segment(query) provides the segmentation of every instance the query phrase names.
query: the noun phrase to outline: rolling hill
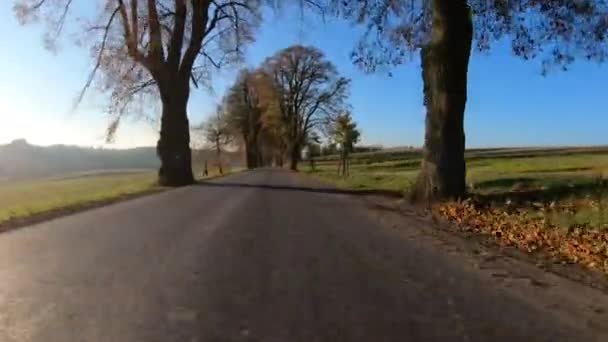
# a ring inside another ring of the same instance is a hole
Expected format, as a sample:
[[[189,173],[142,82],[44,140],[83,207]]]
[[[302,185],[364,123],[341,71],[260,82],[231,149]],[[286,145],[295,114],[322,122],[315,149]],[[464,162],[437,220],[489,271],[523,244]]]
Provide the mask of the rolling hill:
[[[54,177],[80,173],[95,172],[125,171],[142,170],[152,170],[158,168],[159,164],[155,147],[143,147],[128,149],[111,149],[61,145],[43,146],[32,145],[23,139],[19,139],[5,145],[0,145],[0,180],[18,180]],[[196,161],[205,159],[214,160],[214,154],[210,151],[194,151]],[[239,164],[241,158],[237,152],[226,153],[226,162],[232,165]]]

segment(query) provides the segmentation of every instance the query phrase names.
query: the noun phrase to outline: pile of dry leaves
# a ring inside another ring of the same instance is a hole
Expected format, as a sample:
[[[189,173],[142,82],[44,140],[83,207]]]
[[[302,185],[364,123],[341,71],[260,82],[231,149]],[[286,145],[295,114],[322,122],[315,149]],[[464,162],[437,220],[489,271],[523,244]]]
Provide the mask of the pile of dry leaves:
[[[608,230],[595,228],[585,225],[576,225],[566,228],[556,226],[543,217],[533,217],[523,208],[508,208],[485,206],[473,200],[438,204],[434,209],[434,213],[455,223],[457,228],[461,231],[485,235],[490,237],[502,246],[512,246],[531,253],[538,252],[548,256],[557,261],[578,263],[590,268],[608,273]]]

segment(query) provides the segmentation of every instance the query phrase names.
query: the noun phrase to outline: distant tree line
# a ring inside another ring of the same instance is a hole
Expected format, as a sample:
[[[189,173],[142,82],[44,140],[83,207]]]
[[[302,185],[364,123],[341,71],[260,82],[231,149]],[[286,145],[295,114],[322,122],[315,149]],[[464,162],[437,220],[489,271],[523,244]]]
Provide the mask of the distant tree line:
[[[247,168],[252,168],[269,165],[284,166],[287,162],[290,169],[297,170],[304,150],[315,153],[315,144],[320,144],[320,136],[324,131],[327,139],[337,138],[336,126],[346,118],[352,121],[350,114],[346,114],[350,80],[339,75],[334,65],[328,61],[320,50],[314,47],[296,45],[281,50],[269,57],[256,69],[242,69],[222,99],[221,103],[207,121],[200,126],[199,132],[205,135],[207,141],[215,146],[219,156],[221,149],[233,145],[243,147]],[[351,151],[356,140],[341,141],[340,150],[346,147]]]

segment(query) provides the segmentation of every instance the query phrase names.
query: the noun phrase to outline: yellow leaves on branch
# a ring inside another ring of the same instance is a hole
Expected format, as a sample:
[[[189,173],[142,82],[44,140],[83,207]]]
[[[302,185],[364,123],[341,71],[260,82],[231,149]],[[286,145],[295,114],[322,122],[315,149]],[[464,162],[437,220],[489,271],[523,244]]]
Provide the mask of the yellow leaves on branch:
[[[528,212],[523,209],[516,209],[508,210],[504,208],[484,207],[470,199],[465,201],[439,204],[432,209],[434,213],[454,223],[460,231],[488,236],[502,246],[512,246],[528,252],[539,252],[549,256],[555,260],[578,263],[587,267],[608,273],[608,230],[591,228],[587,225],[575,225],[566,229],[555,226],[542,217],[531,217]]]

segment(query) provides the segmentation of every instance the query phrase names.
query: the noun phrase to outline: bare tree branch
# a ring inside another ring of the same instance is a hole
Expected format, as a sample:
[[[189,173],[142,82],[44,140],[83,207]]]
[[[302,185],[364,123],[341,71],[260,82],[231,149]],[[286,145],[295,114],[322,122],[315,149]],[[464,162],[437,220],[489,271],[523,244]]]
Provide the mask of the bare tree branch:
[[[69,10],[73,1],[74,0],[68,0],[68,1],[65,5],[63,11],[59,20],[57,29],[55,33],[54,39],[58,39],[57,38],[61,33],[63,29]],[[39,4],[41,5],[44,1],[41,1]]]
[[[259,24],[259,9],[264,0],[144,0],[104,0],[95,8],[100,12],[91,16],[91,12],[76,13],[74,0],[15,0],[13,11],[22,24],[43,17],[48,28],[45,34],[45,42],[52,42],[66,31],[74,16],[74,23],[82,22],[82,30],[73,32],[79,35],[76,42],[90,48],[92,68],[74,102],[74,109],[78,106],[91,86],[96,85],[101,92],[108,95],[108,112],[111,116],[110,131],[114,131],[122,115],[160,104],[163,108],[162,116],[170,115],[169,120],[162,120],[159,144],[159,155],[166,156],[160,160],[167,164],[176,153],[183,156],[184,170],[189,160],[187,156],[188,135],[168,131],[181,129],[184,125],[178,121],[188,120],[186,109],[191,85],[210,87],[211,71],[236,61],[242,54],[242,45],[252,41],[253,31]]]
[[[205,28],[208,20],[208,13],[207,13],[210,2],[201,0],[191,0],[192,12],[191,18],[192,22],[192,25],[189,44],[186,50],[181,64],[179,68],[180,79],[187,75],[186,82],[190,79],[190,74],[191,74],[194,62],[201,48],[205,32]]]
[[[150,68],[148,61],[138,47],[138,37],[134,36],[131,30],[128,17],[126,8],[123,0],[118,0],[118,9],[121,15],[122,23],[126,45],[128,51],[130,56],[137,61],[141,63],[148,68]]]
[[[131,6],[131,31],[134,38],[139,40],[139,22],[138,24],[139,19],[138,14],[138,0],[130,0]],[[136,45],[137,47],[137,42]]]
[[[179,64],[181,56],[183,46],[185,25],[187,12],[186,0],[175,0],[175,21],[174,26],[172,33],[168,54],[167,63],[170,69],[176,71],[179,69]]]
[[[116,15],[120,10],[121,6],[118,6],[111,14],[105,26],[105,29],[101,43],[101,45],[97,56],[97,60],[94,67],[90,73],[85,84],[78,95],[73,105],[72,111],[74,111],[81,102],[85,95],[88,89],[91,85],[99,68],[101,64],[102,57],[105,50],[106,43],[112,23]]]
[[[148,47],[148,55],[150,59],[155,65],[152,67],[157,68],[164,60],[164,56],[161,29],[158,15],[157,8],[156,0],[147,0],[148,14],[148,23],[150,32],[149,37],[150,43]]]

